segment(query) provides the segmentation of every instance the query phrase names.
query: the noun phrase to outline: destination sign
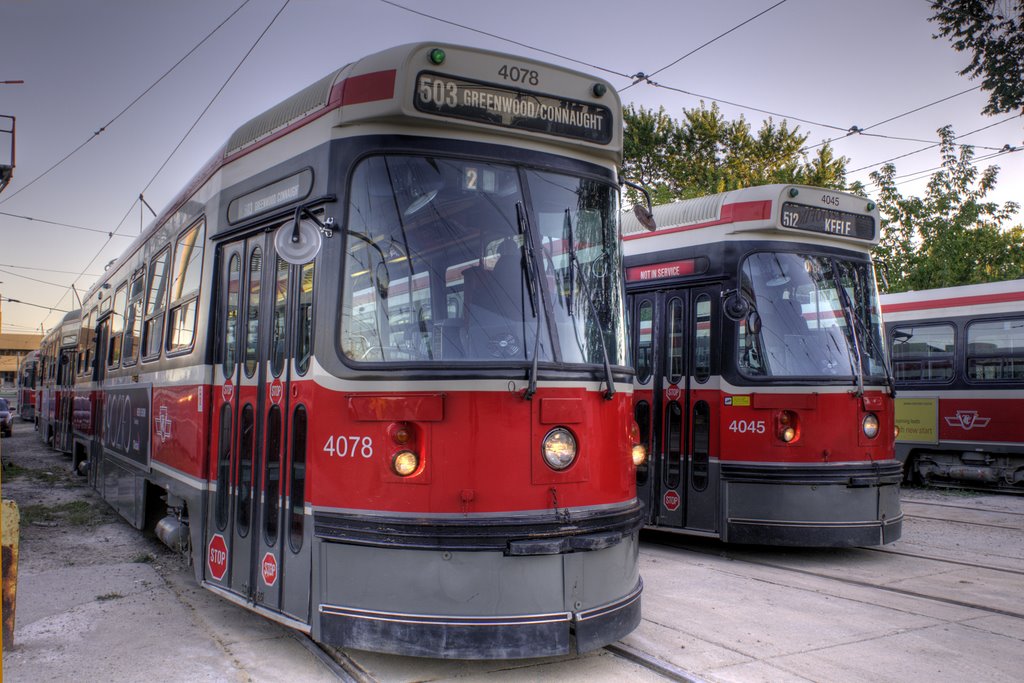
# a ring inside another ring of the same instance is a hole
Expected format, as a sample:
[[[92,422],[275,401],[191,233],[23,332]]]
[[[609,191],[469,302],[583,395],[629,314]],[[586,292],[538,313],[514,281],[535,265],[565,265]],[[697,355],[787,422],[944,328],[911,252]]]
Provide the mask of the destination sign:
[[[414,102],[419,111],[437,115],[458,118],[491,125],[578,139],[603,144],[610,142],[613,135],[613,123],[611,110],[604,106],[477,82],[425,72],[418,74]]]
[[[784,227],[873,241],[875,237],[875,222],[873,216],[856,214],[835,210],[785,202],[782,207],[780,224]]]
[[[313,181],[312,170],[306,169],[296,174],[273,183],[230,201],[228,208],[228,223],[234,223],[255,215],[260,214],[304,198],[310,193]]]

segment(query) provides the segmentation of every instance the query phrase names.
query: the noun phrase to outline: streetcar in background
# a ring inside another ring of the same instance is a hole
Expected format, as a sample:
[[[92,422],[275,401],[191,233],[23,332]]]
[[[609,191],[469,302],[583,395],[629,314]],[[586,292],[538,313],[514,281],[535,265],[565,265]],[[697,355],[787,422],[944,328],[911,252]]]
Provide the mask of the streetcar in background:
[[[49,330],[42,340],[39,352],[39,371],[36,410],[37,426],[41,440],[58,451],[68,454],[72,452],[72,409],[77,352],[82,324],[80,309],[65,314],[59,323]]]
[[[22,359],[18,367],[16,397],[18,415],[22,421],[34,422],[36,418],[36,411],[39,374],[39,350],[32,350]]]
[[[657,229],[651,233],[629,216],[624,217],[624,258],[635,370],[634,413],[650,458],[637,472],[638,496],[646,504],[648,526],[718,538],[725,542],[806,546],[855,546],[891,543],[901,536],[900,463],[894,459],[892,392],[870,250],[879,240],[879,216],[872,201],[849,194],[803,186],[769,184],[654,207]]]
[[[221,150],[83,298],[83,332],[77,350],[74,460],[78,469],[123,516],[141,529],[156,517],[159,538],[192,556],[197,581],[217,594],[328,644],[409,655],[455,658],[523,658],[591,650],[625,636],[641,619],[637,537],[644,515],[636,496],[635,469],[644,454],[635,438],[626,337],[617,169],[623,152],[619,95],[603,80],[528,59],[454,45],[416,44],[389,49],[344,66],[239,128]]]
[[[903,464],[907,481],[942,486],[988,487],[1019,492],[1024,491],[1024,280],[1009,281],[882,295],[881,300],[898,394],[895,404],[896,418],[900,431],[896,441],[896,456]]]

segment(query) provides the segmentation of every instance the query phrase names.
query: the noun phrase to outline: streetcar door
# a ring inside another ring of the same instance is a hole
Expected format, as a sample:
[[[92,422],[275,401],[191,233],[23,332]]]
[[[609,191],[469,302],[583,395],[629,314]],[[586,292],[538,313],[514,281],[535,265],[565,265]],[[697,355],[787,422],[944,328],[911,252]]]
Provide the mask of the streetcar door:
[[[308,624],[309,618],[310,544],[294,539],[294,527],[302,531],[305,521],[292,519],[292,502],[304,514],[304,473],[307,412],[301,400],[294,400],[290,387],[297,348],[309,347],[308,327],[312,319],[300,310],[306,279],[312,287],[312,264],[291,266],[273,254],[273,230],[222,246],[218,254],[218,346],[213,403],[215,412],[214,447],[210,477],[217,482],[211,489],[207,537],[205,573],[208,579],[248,599],[255,605],[287,613]]]
[[[634,398],[634,416],[640,428],[641,440],[648,446],[649,462],[637,472],[638,497],[647,505],[649,525],[690,529],[712,533],[717,530],[717,490],[711,456],[712,417],[717,408],[715,399],[717,388],[712,380],[717,362],[713,339],[717,337],[711,308],[717,305],[714,288],[687,288],[635,294],[631,302],[634,324],[634,361],[639,386]]]
[[[260,300],[263,289],[263,264],[266,246],[264,235],[221,245],[217,255],[216,333],[217,347],[212,398],[213,418],[210,497],[205,535],[204,574],[206,581],[250,599],[255,594],[252,581],[254,484],[259,448],[260,382],[258,357],[260,333]]]

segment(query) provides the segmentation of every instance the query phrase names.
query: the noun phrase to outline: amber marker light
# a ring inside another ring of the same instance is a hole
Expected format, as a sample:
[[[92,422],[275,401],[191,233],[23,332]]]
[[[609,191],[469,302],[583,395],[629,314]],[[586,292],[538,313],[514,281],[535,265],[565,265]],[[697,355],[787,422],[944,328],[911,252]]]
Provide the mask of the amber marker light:
[[[898,439],[898,438],[900,434],[900,429],[899,425],[894,425],[894,438]]]
[[[408,424],[404,423],[395,423],[390,426],[389,433],[394,442],[399,445],[404,445],[410,442],[412,438],[412,432]]]
[[[415,473],[419,467],[419,456],[414,452],[407,450],[403,450],[396,452],[392,459],[392,469],[398,476],[407,477]]]

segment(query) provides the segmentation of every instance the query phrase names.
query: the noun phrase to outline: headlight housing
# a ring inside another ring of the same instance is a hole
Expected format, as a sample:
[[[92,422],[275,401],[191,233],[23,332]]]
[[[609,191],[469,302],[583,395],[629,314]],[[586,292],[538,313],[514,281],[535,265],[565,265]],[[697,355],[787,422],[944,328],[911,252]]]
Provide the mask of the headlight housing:
[[[393,455],[391,464],[394,473],[402,477],[407,477],[415,473],[419,468],[420,461],[418,456],[415,452],[408,450],[400,450]]]
[[[872,413],[867,413],[863,419],[862,424],[863,432],[867,438],[874,439],[879,433],[879,421],[876,415]]]
[[[542,445],[542,455],[547,465],[558,472],[566,469],[574,463],[578,452],[576,440],[572,433],[564,427],[555,427],[545,436]]]

